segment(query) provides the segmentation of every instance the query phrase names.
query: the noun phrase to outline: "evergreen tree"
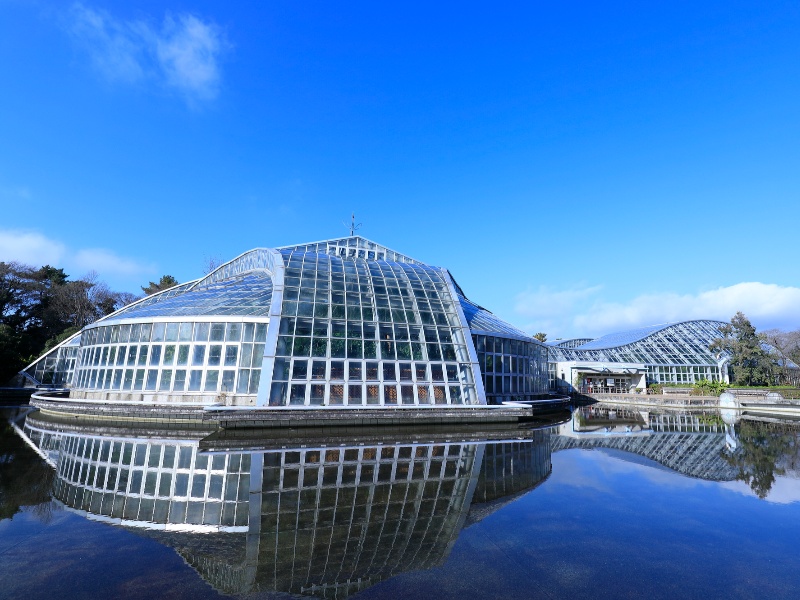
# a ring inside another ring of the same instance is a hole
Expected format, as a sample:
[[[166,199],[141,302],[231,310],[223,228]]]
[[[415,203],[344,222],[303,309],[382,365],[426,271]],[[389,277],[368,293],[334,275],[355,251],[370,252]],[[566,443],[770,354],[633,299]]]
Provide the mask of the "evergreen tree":
[[[145,293],[147,295],[151,295],[158,292],[166,290],[179,284],[178,282],[172,275],[163,275],[160,279],[158,283],[150,281],[148,285],[141,288]]]
[[[62,269],[47,265],[37,268],[22,264],[0,262],[0,385],[4,384],[29,363],[39,357],[44,350],[51,348],[88,324],[136,299],[130,294],[111,292],[105,283],[98,280],[96,274],[91,273],[81,279],[72,281]]]
[[[731,324],[720,327],[720,333],[724,336],[711,343],[710,350],[725,351],[730,354],[730,366],[733,372],[734,383],[738,385],[770,385],[774,379],[774,367],[773,362],[769,354],[762,345],[763,341],[757,333],[755,328],[743,313],[737,312],[731,320]]]

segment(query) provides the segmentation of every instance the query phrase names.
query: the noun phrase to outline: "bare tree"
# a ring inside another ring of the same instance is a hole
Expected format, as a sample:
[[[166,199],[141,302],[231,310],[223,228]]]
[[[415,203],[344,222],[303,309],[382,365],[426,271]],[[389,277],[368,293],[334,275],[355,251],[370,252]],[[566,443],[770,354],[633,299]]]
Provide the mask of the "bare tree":
[[[778,366],[782,382],[786,384],[795,385],[800,381],[800,373],[794,365],[800,357],[800,330],[787,332],[777,329],[772,329],[763,332],[764,339],[766,343],[773,347],[775,356],[778,360]]]
[[[203,272],[206,276],[215,270],[224,263],[223,259],[221,257],[214,255],[216,256],[204,256],[204,261]]]

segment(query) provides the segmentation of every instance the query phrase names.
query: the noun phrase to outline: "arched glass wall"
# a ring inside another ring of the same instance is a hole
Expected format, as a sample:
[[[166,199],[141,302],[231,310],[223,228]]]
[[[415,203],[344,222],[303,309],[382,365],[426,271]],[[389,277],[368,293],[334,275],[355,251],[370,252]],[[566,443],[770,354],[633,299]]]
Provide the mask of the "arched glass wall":
[[[239,322],[142,322],[96,326],[83,332],[74,389],[85,392],[102,391],[126,393],[137,392],[151,395],[170,394],[177,402],[183,397],[189,400],[205,397],[216,399],[219,394],[233,395],[255,395],[258,390],[267,329],[267,323]]]
[[[282,251],[286,265],[279,335],[269,400],[270,406],[357,405],[387,405],[480,404],[467,345],[468,339],[461,322],[443,270],[418,264],[370,261],[288,249]]]

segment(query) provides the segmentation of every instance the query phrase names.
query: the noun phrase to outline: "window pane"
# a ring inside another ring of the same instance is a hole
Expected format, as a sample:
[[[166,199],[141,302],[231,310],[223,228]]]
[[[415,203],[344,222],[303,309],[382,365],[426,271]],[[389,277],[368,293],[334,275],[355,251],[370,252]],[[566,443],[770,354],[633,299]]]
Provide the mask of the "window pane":
[[[402,404],[414,404],[414,395],[413,386],[407,385],[402,385],[401,390]]]
[[[150,354],[150,366],[157,366],[160,364],[161,352],[162,348],[159,344],[154,346],[152,346]]]
[[[221,345],[211,345],[209,348],[208,366],[219,366],[221,361],[222,347]]]
[[[209,392],[215,392],[217,389],[219,374],[219,370],[210,370],[206,372],[206,377],[204,391]]]
[[[384,404],[390,404],[392,405],[397,404],[397,389],[395,385],[383,385],[384,397]]]
[[[249,376],[250,372],[248,369],[239,369],[239,377],[236,390],[237,394],[244,394],[248,393]]]
[[[362,363],[358,361],[355,362],[350,362],[348,368],[348,380],[362,380]]]
[[[206,347],[203,345],[195,345],[192,358],[192,366],[202,366],[204,363]]]
[[[348,386],[348,405],[359,405],[363,403],[362,388],[361,384],[353,385],[352,384]]]
[[[223,373],[221,389],[222,392],[232,392],[234,387],[235,371],[233,370],[224,370]]]
[[[158,374],[158,370],[154,369],[148,370],[147,379],[146,390],[151,391],[156,389],[157,378]]]
[[[234,345],[227,345],[225,353],[225,366],[236,366],[237,363],[238,347]]]
[[[188,391],[200,391],[201,387],[202,374],[202,370],[192,370],[190,373],[190,377],[189,382]]]
[[[168,370],[163,370],[161,374],[161,378],[159,386],[159,391],[169,391],[170,389],[172,377],[172,370],[166,369]]]
[[[330,393],[329,404],[334,405],[339,405],[343,403],[344,385],[340,384],[332,384],[330,387]]]
[[[429,389],[427,385],[417,385],[418,404],[429,404],[430,400]]]

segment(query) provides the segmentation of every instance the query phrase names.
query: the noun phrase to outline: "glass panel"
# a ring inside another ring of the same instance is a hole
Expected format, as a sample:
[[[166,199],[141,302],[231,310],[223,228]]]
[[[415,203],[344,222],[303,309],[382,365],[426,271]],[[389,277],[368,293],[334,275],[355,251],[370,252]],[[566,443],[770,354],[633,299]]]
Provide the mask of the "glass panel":
[[[225,323],[215,323],[211,325],[210,334],[210,341],[215,342],[219,342],[224,341],[225,333]]]
[[[223,373],[221,389],[222,392],[232,392],[234,387],[235,371],[233,370],[224,370]]]
[[[238,347],[235,345],[227,345],[225,352],[225,366],[236,366],[237,362]]]
[[[188,391],[200,391],[201,387],[202,374],[202,370],[192,370],[190,373],[190,377],[189,382]]]
[[[331,361],[330,380],[344,380],[344,361]]]
[[[226,329],[225,340],[229,342],[236,342],[240,341],[241,337],[242,328],[241,323],[227,323]]]
[[[174,360],[175,354],[175,345],[166,345],[164,348],[164,356],[163,365],[167,366],[172,365]]]
[[[344,389],[344,385],[340,384],[331,384],[330,389],[330,393],[329,404],[334,405],[339,405],[343,404]]]
[[[167,323],[166,326],[165,341],[173,342],[178,340],[178,323]]]
[[[348,380],[362,380],[362,363],[358,361],[355,362],[350,362],[348,366]]]
[[[189,349],[189,345],[180,345],[178,349],[177,365],[182,366],[187,365],[188,363]]]
[[[397,389],[395,385],[383,385],[384,399],[384,404],[392,405],[397,404]]]
[[[150,356],[150,366],[158,366],[160,362],[162,346],[158,345],[154,345],[151,349]]]
[[[205,382],[204,391],[209,392],[213,392],[217,391],[218,380],[219,376],[219,370],[208,370],[206,373],[206,377]]]
[[[379,391],[379,385],[366,385],[367,391],[367,404],[375,405],[380,404]]]
[[[307,378],[308,368],[308,360],[295,360],[293,364],[292,375],[292,379],[299,379],[304,380]]]
[[[172,377],[172,370],[168,369],[161,372],[161,378],[159,386],[159,391],[169,391],[170,389]]]
[[[194,327],[194,333],[193,340],[197,342],[204,342],[208,341],[210,325],[209,323],[196,323]]]
[[[155,390],[157,381],[158,374],[158,370],[154,369],[150,369],[147,374],[146,390],[151,391]]]
[[[191,341],[192,337],[193,323],[185,322],[180,324],[179,341]]]
[[[362,387],[360,384],[354,385],[352,384],[348,386],[348,399],[347,401],[349,405],[359,405],[363,403],[362,391]]]
[[[248,388],[250,372],[249,369],[239,369],[239,377],[236,390],[237,394],[244,394],[248,393]]]
[[[305,402],[305,398],[306,384],[294,384],[291,386],[290,405],[303,405]]]
[[[209,347],[208,366],[219,366],[221,361],[222,347],[221,345],[212,345]]]
[[[192,358],[192,366],[202,366],[204,363],[206,347],[203,345],[195,345]],[[179,364],[183,364],[180,361]]]
[[[418,385],[417,388],[418,404],[430,404],[430,398],[429,389],[427,385]]]
[[[164,333],[167,327],[167,323],[155,323],[153,326],[153,342],[164,342]]]

